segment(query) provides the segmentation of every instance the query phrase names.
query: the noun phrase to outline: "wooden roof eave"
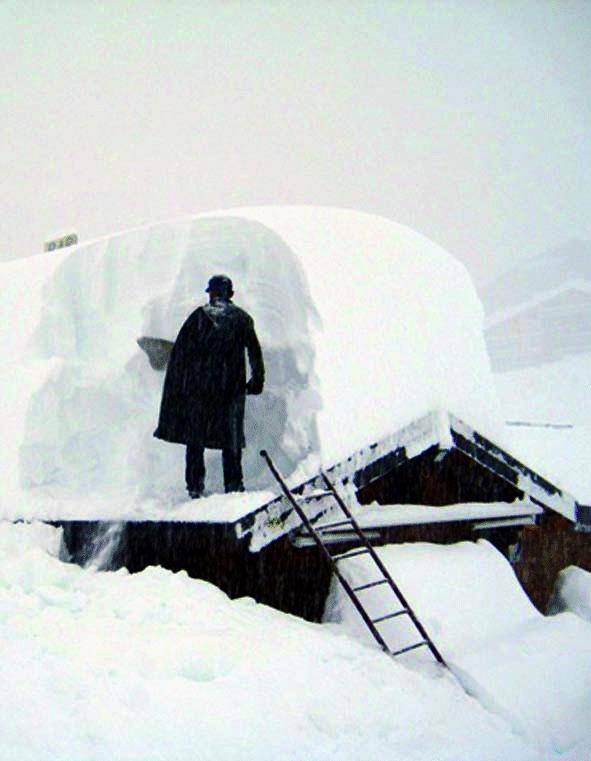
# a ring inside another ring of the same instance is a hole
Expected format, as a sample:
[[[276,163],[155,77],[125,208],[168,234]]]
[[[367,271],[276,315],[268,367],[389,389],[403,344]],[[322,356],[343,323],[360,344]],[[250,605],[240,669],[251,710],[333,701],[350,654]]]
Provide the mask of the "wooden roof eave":
[[[390,436],[359,450],[347,458],[326,469],[327,476],[338,486],[357,491],[428,450],[433,448],[435,457],[444,457],[451,449],[456,449],[513,486],[543,508],[552,510],[575,522],[578,507],[575,499],[552,484],[450,413],[436,411],[423,416]],[[281,495],[238,520],[235,525],[236,537],[248,539],[250,551],[256,552],[277,539],[299,529],[302,523],[288,500]],[[315,499],[313,494],[319,490],[325,491],[321,476],[317,475],[291,488],[294,494],[309,498],[305,506],[307,516],[313,524],[329,514],[335,508],[333,500],[322,497]]]
[[[399,431],[365,447],[327,468],[325,472],[337,487],[352,486],[355,491],[399,466],[404,462],[431,447],[439,447],[441,430],[440,413],[430,413],[406,426]],[[299,528],[301,522],[292,506],[284,496],[279,496],[237,521],[235,527],[238,539],[248,537],[251,551],[258,551],[271,542]],[[309,501],[306,506],[306,514],[313,524],[334,509],[334,501],[325,498]],[[293,487],[291,492],[302,497],[313,496],[314,492],[326,489],[319,474]]]
[[[458,418],[450,414],[450,429],[454,447],[527,495],[533,502],[562,515],[574,523],[577,515],[577,502],[573,496],[560,489],[477,432]]]

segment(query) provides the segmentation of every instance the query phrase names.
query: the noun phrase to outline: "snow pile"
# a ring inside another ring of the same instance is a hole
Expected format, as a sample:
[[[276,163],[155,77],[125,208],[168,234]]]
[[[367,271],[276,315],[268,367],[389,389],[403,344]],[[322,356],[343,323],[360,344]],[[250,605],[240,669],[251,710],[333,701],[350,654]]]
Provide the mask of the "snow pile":
[[[568,357],[556,363],[494,375],[504,417],[509,423],[498,437],[498,443],[519,459],[555,484],[573,495],[580,503],[591,504],[591,470],[588,463],[588,448],[591,437],[591,399],[584,379],[591,376],[591,353]]]
[[[151,439],[156,423],[163,375],[153,371],[135,341],[144,334],[173,338],[184,319],[205,296],[203,290],[210,274],[223,268],[232,272],[244,292],[243,305],[255,314],[266,355],[269,379],[265,396],[251,400],[247,425],[254,445],[245,466],[257,486],[257,442],[263,434],[281,442],[284,466],[296,464],[316,443],[314,414],[319,403],[312,384],[313,351],[308,324],[315,314],[298,261],[277,236],[259,224],[229,218],[141,230],[2,268],[7,280],[0,303],[3,318],[2,351],[8,362],[3,368],[2,400],[12,424],[8,430],[1,471],[7,502],[22,488],[46,487],[56,496],[129,492],[140,500],[155,493],[166,495],[183,481],[183,448],[164,445]],[[37,280],[34,290],[28,282],[30,269]],[[22,319],[15,332],[12,327],[17,314]],[[256,304],[248,301],[248,294],[255,294]]]
[[[186,316],[205,299],[204,288],[210,274],[223,271],[235,280],[236,302],[253,315],[265,355],[268,380],[263,396],[248,399],[246,425],[248,446],[244,461],[247,486],[254,489],[268,487],[270,481],[257,452],[265,446],[287,474],[299,466],[303,475],[315,471],[321,458],[328,465],[435,408],[449,409],[487,434],[495,428],[496,408],[483,338],[481,308],[464,267],[421,235],[381,218],[348,211],[306,208],[237,210],[156,225],[64,250],[2,265],[0,297],[0,414],[5,425],[0,472],[3,488],[0,510],[6,516],[34,516],[32,494],[59,505],[63,516],[78,512],[88,497],[134,508],[155,497],[172,504],[182,502],[184,449],[151,439],[157,418],[163,374],[153,370],[135,340],[144,335],[173,340]],[[214,467],[207,470],[216,491],[220,482],[218,455]]]
[[[569,611],[590,622],[591,622],[591,573],[575,566],[569,566],[561,571],[557,579],[552,598],[549,605],[549,610],[553,613]]]
[[[289,759],[293,761],[355,761],[362,758],[386,758],[392,761],[534,761],[543,758],[533,746],[513,733],[508,723],[469,698],[449,675],[411,670],[347,636],[337,627],[314,625],[254,603],[251,599],[231,601],[214,586],[156,568],[131,576],[124,572],[104,574],[62,563],[56,559],[58,532],[50,527],[0,524],[0,679],[0,758],[24,761],[84,759],[88,761],[146,759],[229,761]]]
[[[591,625],[568,612],[547,618],[537,612],[519,585],[509,564],[489,543],[482,541],[476,544],[465,542],[450,546],[422,544],[388,546],[379,549],[380,556],[437,646],[467,689],[488,709],[507,720],[518,733],[547,753],[562,753],[585,742],[591,747],[588,723],[591,707]],[[335,581],[327,604],[326,619],[340,623],[344,630],[369,642],[371,637],[349,600]],[[392,648],[402,648],[420,639],[405,616],[380,624],[380,630]],[[400,609],[390,589],[380,586],[361,593],[372,618]],[[355,558],[340,565],[355,587],[376,579],[376,569],[365,558]],[[422,663],[432,657],[423,647],[402,656],[408,662]]]
[[[498,410],[482,331],[483,311],[470,278],[463,265],[434,243],[410,229],[380,217],[343,210],[306,208],[243,209],[237,212],[273,228],[298,255],[307,277],[311,296],[320,316],[320,330],[314,334],[315,366],[320,382],[322,405],[318,418],[323,457],[328,462],[339,460],[368,443],[384,437],[432,409],[449,410],[486,432],[498,431]]]

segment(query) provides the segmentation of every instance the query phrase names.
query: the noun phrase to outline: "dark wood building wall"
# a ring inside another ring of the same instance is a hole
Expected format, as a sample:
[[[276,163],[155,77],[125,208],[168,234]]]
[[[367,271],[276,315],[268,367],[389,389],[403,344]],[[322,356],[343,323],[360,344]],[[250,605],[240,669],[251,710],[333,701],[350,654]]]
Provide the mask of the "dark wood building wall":
[[[381,504],[408,504],[441,506],[465,502],[510,502],[523,498],[523,492],[458,449],[442,453],[436,448],[430,448],[418,456],[407,461],[366,485],[361,486],[357,494],[360,504],[368,504],[375,501]]]
[[[232,598],[251,596],[259,602],[312,621],[321,621],[331,579],[331,570],[328,563],[315,547],[296,549],[286,535],[257,553],[249,552],[247,540],[238,540],[231,524],[216,524],[148,521],[122,523],[117,543],[108,565],[108,571],[124,567],[131,573],[139,572],[152,565],[159,566],[175,572],[184,570],[192,577],[213,583]],[[107,524],[82,521],[70,521],[60,523],[64,530],[64,542],[70,560],[84,566],[92,557],[97,537]]]
[[[532,601],[541,612],[546,613],[552,592],[559,572],[570,565],[575,565],[591,573],[591,534],[575,531],[572,524],[562,516],[548,512],[543,516],[538,526],[524,526],[520,532],[521,553],[519,561],[513,566],[517,577]]]

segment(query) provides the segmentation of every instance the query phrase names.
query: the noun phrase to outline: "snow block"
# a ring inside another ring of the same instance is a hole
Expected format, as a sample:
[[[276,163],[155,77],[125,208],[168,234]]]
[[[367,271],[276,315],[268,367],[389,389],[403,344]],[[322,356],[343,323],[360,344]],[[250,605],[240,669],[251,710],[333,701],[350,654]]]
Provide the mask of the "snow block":
[[[203,289],[212,273],[225,272],[235,281],[235,301],[254,317],[267,365],[267,383],[263,395],[247,399],[245,470],[247,488],[262,489],[271,483],[257,452],[266,447],[283,472],[300,482],[316,473],[320,461],[335,462],[372,441],[379,440],[432,409],[450,409],[486,433],[494,433],[497,417],[489,364],[482,334],[482,309],[464,266],[422,235],[382,218],[344,210],[309,208],[272,208],[235,210],[154,225],[60,251],[5,264],[0,304],[0,351],[7,360],[0,371],[0,414],[5,425],[0,476],[4,485],[0,513],[6,517],[32,517],[44,495],[58,506],[91,494],[108,501],[113,496],[129,505],[155,498],[176,501],[183,490],[184,448],[153,440],[163,376],[154,369],[136,342],[144,336],[172,342],[184,320],[206,297]],[[215,492],[222,487],[216,453],[209,453],[208,486]]]

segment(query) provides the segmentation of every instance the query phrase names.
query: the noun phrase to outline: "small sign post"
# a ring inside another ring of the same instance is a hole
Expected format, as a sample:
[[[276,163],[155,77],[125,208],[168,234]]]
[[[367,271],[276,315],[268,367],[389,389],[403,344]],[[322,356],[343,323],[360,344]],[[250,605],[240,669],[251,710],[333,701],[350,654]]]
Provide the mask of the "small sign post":
[[[44,247],[44,251],[48,252],[63,248],[74,245],[78,244],[78,237],[76,233],[71,233],[55,239],[45,242]]]

